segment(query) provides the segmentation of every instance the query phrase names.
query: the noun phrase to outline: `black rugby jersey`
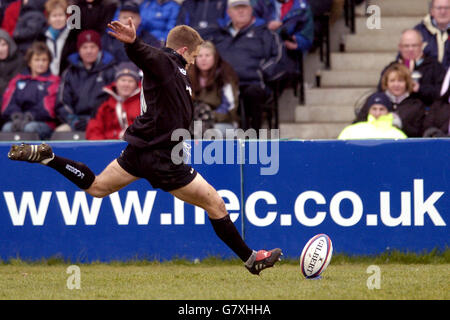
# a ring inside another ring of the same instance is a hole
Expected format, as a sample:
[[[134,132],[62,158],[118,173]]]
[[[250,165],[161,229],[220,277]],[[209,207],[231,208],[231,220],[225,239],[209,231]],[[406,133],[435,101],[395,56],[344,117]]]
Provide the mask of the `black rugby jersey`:
[[[130,144],[139,148],[158,149],[172,148],[180,141],[172,141],[171,136],[173,131],[181,128],[188,129],[193,117],[194,106],[191,97],[191,86],[185,69],[187,62],[183,57],[170,48],[157,49],[148,45],[138,38],[131,44],[124,44],[128,56],[143,72],[142,88],[140,100],[141,106],[141,113],[127,129],[124,135],[124,140]]]

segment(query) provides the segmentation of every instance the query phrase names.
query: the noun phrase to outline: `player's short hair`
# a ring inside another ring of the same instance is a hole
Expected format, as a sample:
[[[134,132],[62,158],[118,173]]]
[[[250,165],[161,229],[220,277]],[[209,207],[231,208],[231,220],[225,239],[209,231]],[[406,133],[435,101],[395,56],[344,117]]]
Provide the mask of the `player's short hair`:
[[[383,73],[381,82],[381,86],[383,91],[387,90],[388,86],[388,79],[390,74],[394,72],[396,73],[398,78],[405,81],[406,83],[406,90],[410,93],[413,91],[414,85],[413,79],[412,79],[410,70],[404,65],[399,63],[396,63],[391,66]]]
[[[171,29],[167,37],[166,46],[174,50],[178,50],[179,48],[186,47],[188,48],[188,52],[191,53],[195,51],[197,47],[203,43],[204,41],[198,32],[194,29],[186,25],[180,25]]]

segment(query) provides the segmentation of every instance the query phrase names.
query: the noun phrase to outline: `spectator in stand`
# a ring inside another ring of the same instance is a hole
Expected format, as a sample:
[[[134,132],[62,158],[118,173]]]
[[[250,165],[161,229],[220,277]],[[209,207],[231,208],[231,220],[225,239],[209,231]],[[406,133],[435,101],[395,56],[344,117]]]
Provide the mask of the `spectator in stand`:
[[[15,76],[10,82],[3,96],[2,115],[7,121],[3,126],[2,132],[37,132],[41,140],[48,139],[56,125],[55,110],[55,105],[60,78],[51,74],[49,67],[52,57],[45,43],[41,42],[34,42],[27,51],[25,58],[28,68],[26,71]]]
[[[71,52],[69,46],[68,38],[71,30],[67,26],[67,18],[66,11],[68,4],[66,0],[48,0],[45,5],[45,13],[48,25],[44,32],[39,38],[40,41],[44,41],[52,54],[52,60],[50,67],[52,74],[60,76],[68,64],[63,62]],[[65,67],[61,67],[62,64]]]
[[[134,24],[137,30],[137,36],[146,43],[152,46],[157,47],[161,47],[161,42],[141,26],[141,18],[139,9],[139,5],[134,1],[126,1],[121,7],[119,11],[118,20],[124,24],[127,24],[128,18],[132,18]],[[125,51],[123,43],[112,36],[106,33],[102,37],[102,47],[113,55],[117,63],[128,61],[130,60]]]
[[[5,11],[8,6],[13,2],[17,1],[18,0],[0,0],[0,27],[2,24],[3,20]]]
[[[256,19],[253,15],[253,10],[249,0],[228,0],[228,7],[227,12],[231,20],[227,25],[211,29],[204,37],[207,40],[212,40],[222,58],[230,64],[239,76],[239,93],[244,105],[246,119],[245,126],[258,130],[262,127],[262,107],[270,98],[272,93],[266,82],[271,81],[282,75],[285,70],[279,70],[279,63],[282,56],[284,48],[279,37],[276,33],[272,32],[263,24],[256,23]]]
[[[425,55],[423,51],[423,40],[420,32],[414,29],[408,29],[403,32],[401,38],[399,45],[399,54],[397,60],[391,63],[383,70],[382,75],[391,66],[397,63],[404,64],[411,72],[414,83],[413,92],[417,93],[417,97],[421,99],[425,105],[429,107],[436,100],[440,97],[440,91],[445,74],[445,70],[441,64],[433,57]],[[382,87],[380,82],[379,89]]]
[[[36,41],[46,26],[46,19],[44,13],[44,8],[45,0],[19,0],[21,1],[11,3],[9,7],[6,10],[2,28],[8,31],[16,43],[20,52],[24,54],[30,45],[35,41]]]
[[[78,52],[69,56],[70,65],[65,71],[62,76],[58,97],[57,112],[57,116],[63,124],[56,129],[58,131],[85,131],[89,120],[95,113],[100,104],[108,98],[108,94],[103,91],[103,87],[113,82],[115,74],[115,62],[113,57],[110,53],[101,50],[101,44],[100,35],[95,30],[84,30],[78,37],[77,46]]]
[[[383,74],[381,82],[381,90],[390,98],[395,112],[399,117],[402,123],[397,126],[409,137],[421,137],[423,132],[423,122],[426,110],[426,106],[414,91],[416,84],[412,79],[410,70],[403,64],[398,63],[390,66]],[[368,108],[366,104],[361,110],[357,117],[356,121],[364,121],[367,116]]]
[[[201,120],[203,125],[202,130],[214,128],[220,131],[225,138],[227,129],[233,129],[237,127],[238,88],[238,76],[230,65],[222,59],[212,42],[206,41],[201,45],[194,65],[187,70],[192,87],[194,104],[195,108],[194,113],[194,120]]]
[[[216,27],[222,23],[227,18],[226,14],[227,4],[227,0],[185,0],[182,4],[176,23],[178,25],[182,24],[191,26],[201,34],[209,27]]]
[[[115,82],[110,85],[103,88],[109,97],[98,109],[96,116],[89,121],[86,132],[86,139],[93,140],[121,139],[126,129],[140,113],[140,82],[139,69],[131,62],[121,62],[118,67],[115,78]]]
[[[165,43],[168,33],[176,24],[177,19],[180,9],[180,5],[176,1],[170,0],[144,0],[140,6],[140,12],[142,19],[141,23],[143,28],[149,32],[161,42],[162,44]]]
[[[430,6],[430,13],[424,18],[422,22],[414,28],[420,31],[426,45],[424,52],[427,56],[430,56],[438,60],[446,70],[450,65],[450,41],[448,40],[449,36],[450,20],[450,0],[432,0]]]
[[[0,103],[1,103],[3,94],[7,87],[10,80],[20,72],[26,65],[24,64],[23,57],[18,51],[15,43],[8,33],[4,30],[0,29],[0,94]]]
[[[322,17],[327,13],[330,13],[333,6],[333,0],[326,0],[316,1],[312,0],[314,1],[309,1],[313,15],[314,23],[314,38],[312,47],[309,51],[313,51],[321,45],[320,41],[321,37],[325,32],[325,22],[320,19]]]
[[[356,139],[403,139],[408,137],[404,133],[393,124],[394,120],[393,107],[392,103],[385,93],[378,92],[371,95],[366,102],[368,109],[368,113],[366,121],[359,122],[345,127],[338,137],[339,140]]]
[[[431,107],[429,111],[425,117],[424,124],[424,137],[437,137],[450,136],[450,67],[449,67],[446,74],[441,91],[441,95],[440,99],[435,102]]]

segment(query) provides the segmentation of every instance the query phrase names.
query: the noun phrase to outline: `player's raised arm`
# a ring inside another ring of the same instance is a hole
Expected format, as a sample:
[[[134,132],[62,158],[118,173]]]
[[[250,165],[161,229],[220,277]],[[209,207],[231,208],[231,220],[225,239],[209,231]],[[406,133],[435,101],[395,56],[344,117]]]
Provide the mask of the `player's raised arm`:
[[[118,21],[113,21],[107,25],[113,31],[109,31],[108,34],[109,34],[117,39],[122,42],[127,43],[133,43],[136,39],[136,29],[133,22],[131,18],[128,19],[128,24],[124,24]]]

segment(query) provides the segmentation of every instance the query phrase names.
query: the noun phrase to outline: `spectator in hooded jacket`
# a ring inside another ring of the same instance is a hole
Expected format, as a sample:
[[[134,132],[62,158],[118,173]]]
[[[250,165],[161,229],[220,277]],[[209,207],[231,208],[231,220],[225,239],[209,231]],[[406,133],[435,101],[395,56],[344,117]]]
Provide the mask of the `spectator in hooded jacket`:
[[[35,132],[39,134],[40,139],[48,139],[56,125],[55,110],[56,99],[60,78],[51,74],[49,67],[52,57],[45,43],[41,42],[34,42],[27,51],[25,59],[28,67],[28,70],[15,76],[10,82],[3,96],[2,115],[7,121],[3,126],[2,132],[14,132],[18,131],[29,132]]]
[[[401,126],[399,126],[408,137],[421,137],[423,133],[423,122],[426,110],[426,106],[419,97],[419,95],[413,90],[416,85],[412,78],[410,70],[403,64],[398,63],[390,66],[384,73],[381,82],[381,90],[390,98],[394,108],[395,113],[398,115],[401,121]],[[367,116],[367,106],[364,106],[361,110],[356,120],[363,121]]]
[[[219,25],[227,19],[226,11],[227,7],[227,0],[186,0],[181,4],[181,8],[177,20],[176,25],[189,25],[198,31],[201,36],[207,27],[214,27]]]
[[[387,69],[394,64],[399,63],[404,64],[411,72],[412,77],[414,81],[414,86],[413,90],[426,106],[430,107],[432,103],[440,97],[440,91],[445,74],[445,70],[441,64],[434,58],[423,53],[423,40],[420,32],[414,29],[408,29],[403,32],[401,38],[399,45],[399,54],[397,60],[389,64],[382,72],[382,76]],[[381,82],[379,88],[381,87]]]
[[[126,1],[121,7],[119,11],[118,18],[119,21],[124,24],[127,24],[129,18],[132,19],[137,31],[137,36],[146,43],[150,45],[159,48],[163,44],[150,33],[142,27],[139,6],[135,1]],[[102,47],[113,55],[117,63],[128,61],[130,60],[126,53],[123,43],[118,40],[109,34],[105,33],[102,37]]]
[[[89,121],[86,132],[86,139],[91,140],[106,140],[121,139],[125,131],[128,127],[140,113],[140,82],[139,69],[131,62],[121,62],[118,66],[115,78],[115,82],[110,85],[103,88],[109,97],[98,109],[96,116]]]
[[[260,130],[262,123],[262,107],[268,100],[271,96],[271,90],[266,86],[266,82],[276,78],[279,74],[278,64],[283,54],[284,48],[278,35],[270,30],[263,24],[259,24],[253,15],[253,11],[249,0],[228,0],[228,7],[227,12],[231,20],[229,24],[216,28],[212,28],[209,33],[204,36],[205,40],[212,40],[223,59],[231,65],[238,75],[239,79],[239,93],[244,105],[245,115],[246,120],[244,125],[249,128]]]
[[[366,121],[359,122],[345,127],[338,137],[338,139],[344,140],[351,139],[403,139],[408,137],[403,132],[394,125],[393,105],[389,98],[383,92],[378,92],[371,95],[367,100],[366,104],[368,108],[368,113]]]
[[[444,67],[446,70],[450,65],[450,43],[449,39],[450,17],[450,0],[432,0],[430,6],[430,13],[424,18],[422,22],[414,28],[420,31],[426,45],[424,52],[426,55],[437,59]]]
[[[195,64],[188,69],[189,78],[192,86],[194,106],[194,120],[201,120],[203,125],[202,129],[203,133],[207,129],[214,128],[220,131],[223,137],[225,137],[227,129],[233,129],[237,127],[238,89],[238,76],[230,65],[220,56],[212,42],[207,41],[199,46],[199,51],[195,61]]]
[[[144,0],[140,6],[140,14],[142,18],[141,23],[143,28],[149,32],[155,37],[162,43],[164,43],[167,37],[168,33],[176,24],[177,19],[180,9],[180,5],[176,2],[172,0]]]
[[[11,79],[19,73],[23,68],[25,66],[22,55],[18,52],[17,47],[15,43],[8,33],[4,30],[0,29],[0,94],[0,103],[1,103],[3,94],[7,86]],[[1,120],[0,122],[0,128],[1,126]]]
[[[61,84],[58,95],[57,115],[63,124],[55,130],[60,131],[85,131],[89,119],[95,114],[96,110],[101,103],[108,98],[108,94],[103,91],[103,87],[111,83],[114,79],[115,72],[114,68],[115,62],[113,57],[110,53],[101,50],[101,45],[100,36],[95,30],[84,30],[78,37],[77,46],[78,52],[69,56],[70,65],[62,75]]]

